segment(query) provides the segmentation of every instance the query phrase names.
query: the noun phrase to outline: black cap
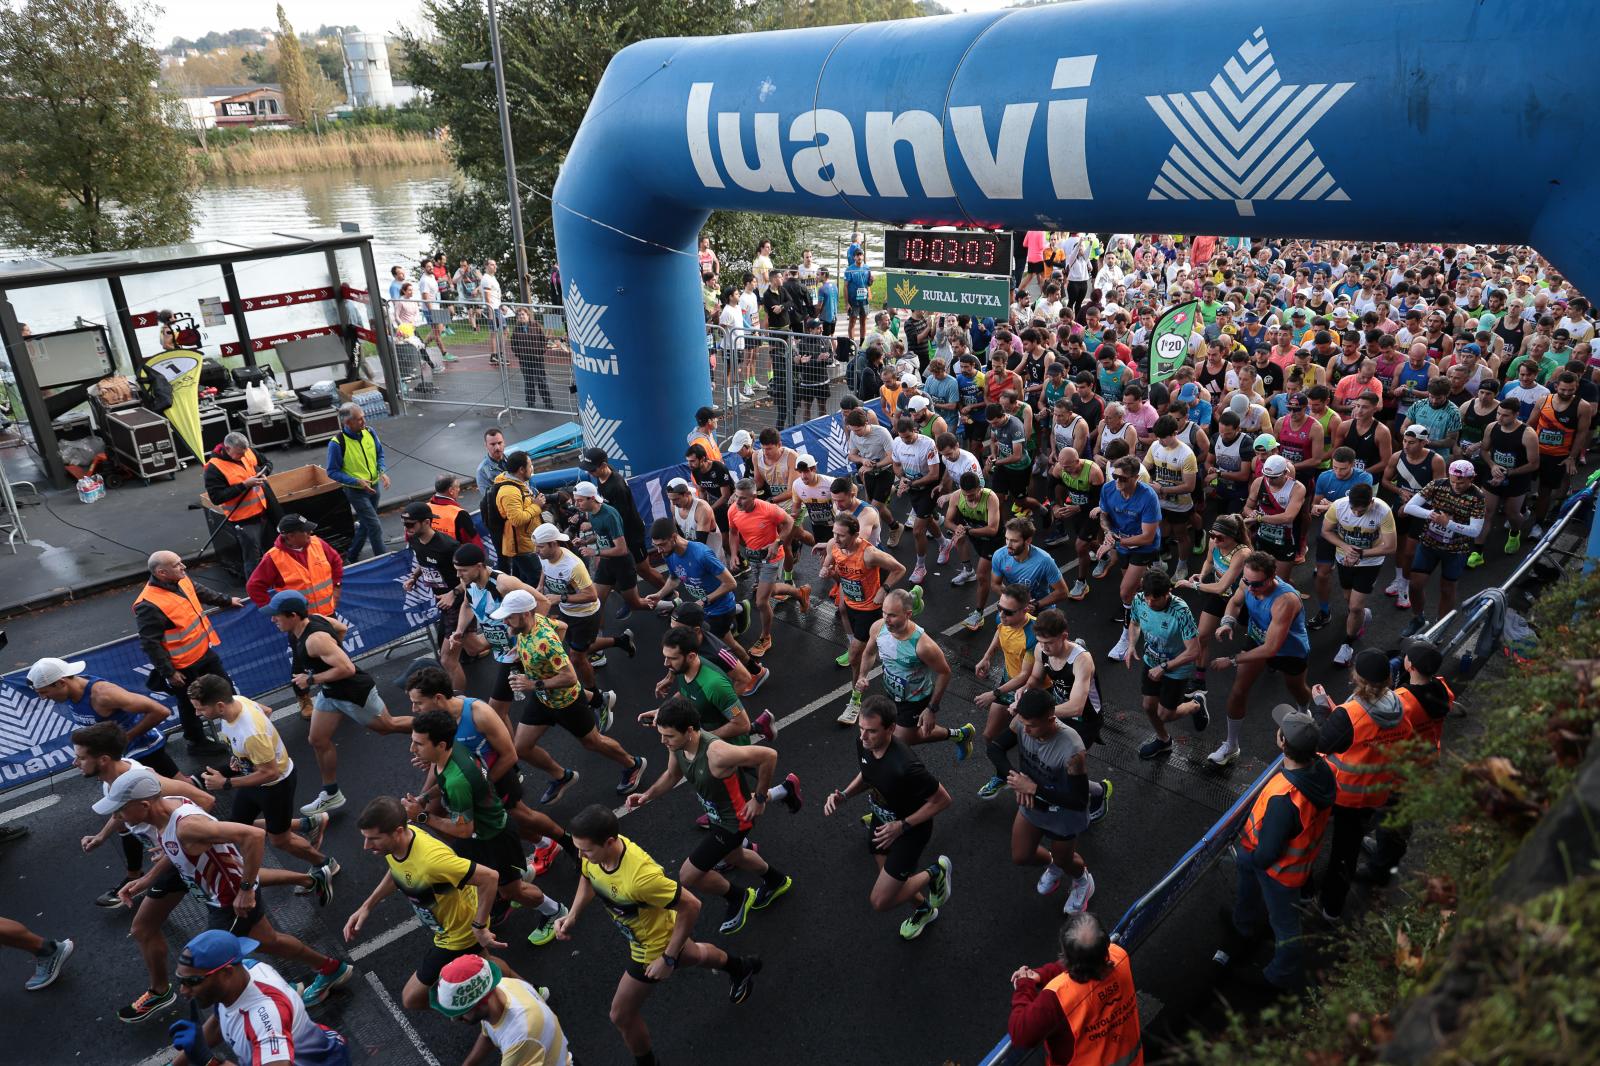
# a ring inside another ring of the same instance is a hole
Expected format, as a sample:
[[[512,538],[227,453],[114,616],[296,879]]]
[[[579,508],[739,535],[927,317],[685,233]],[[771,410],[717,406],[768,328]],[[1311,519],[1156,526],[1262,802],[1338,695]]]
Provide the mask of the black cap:
[[[587,472],[593,472],[600,464],[609,462],[609,458],[606,452],[600,448],[587,448],[580,453],[578,465]]]
[[[1363,680],[1374,684],[1391,682],[1392,674],[1388,656],[1383,652],[1374,648],[1367,648],[1357,653],[1354,662],[1354,668],[1357,676]]]
[[[685,625],[698,627],[703,624],[705,616],[702,605],[693,601],[684,601],[675,608],[672,614],[672,620]]]
[[[1437,675],[1442,665],[1443,660],[1441,651],[1431,642],[1419,639],[1408,642],[1404,649],[1405,656],[1416,671],[1431,677]]]
[[[475,544],[460,544],[453,555],[453,562],[457,567],[480,565],[486,562],[486,555],[482,547]]]
[[[427,504],[420,501],[413,501],[405,506],[401,513],[403,518],[423,522],[432,522],[433,513]]]
[[[722,416],[722,412],[718,408],[711,406],[703,406],[698,408],[695,414],[696,424],[701,425],[711,420]]]
[[[305,516],[297,513],[287,513],[280,520],[277,527],[278,533],[312,532],[317,528],[315,523]]]

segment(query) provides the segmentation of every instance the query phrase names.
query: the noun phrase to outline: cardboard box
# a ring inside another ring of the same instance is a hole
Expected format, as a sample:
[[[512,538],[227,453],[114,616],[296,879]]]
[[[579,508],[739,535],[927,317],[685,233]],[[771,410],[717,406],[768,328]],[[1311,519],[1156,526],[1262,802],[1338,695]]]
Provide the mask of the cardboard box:
[[[338,389],[342,402],[349,402],[353,395],[359,392],[371,390],[381,391],[380,386],[368,379],[358,379],[354,381],[339,384]]]
[[[300,467],[270,475],[267,480],[278,500],[282,504],[332,491],[338,490],[341,486],[327,472],[324,466],[308,464]]]

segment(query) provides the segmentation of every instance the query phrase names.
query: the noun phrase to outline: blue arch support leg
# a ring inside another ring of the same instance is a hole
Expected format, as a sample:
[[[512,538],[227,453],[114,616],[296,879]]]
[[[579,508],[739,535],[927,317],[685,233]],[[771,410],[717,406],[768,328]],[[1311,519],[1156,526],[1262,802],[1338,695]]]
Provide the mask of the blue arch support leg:
[[[711,209],[748,210],[900,224],[970,223],[1002,228],[1310,236],[1332,239],[1531,243],[1581,288],[1600,293],[1600,231],[1594,211],[1600,74],[1585,49],[1600,24],[1600,5],[1561,0],[1541,5],[1413,0],[1356,0],[1333,11],[1217,0],[1198,18],[1188,0],[1082,0],[1076,3],[867,25],[641,42],[616,54],[600,84],[554,188],[556,240],[573,328],[576,377],[587,440],[610,451],[621,467],[644,471],[678,459],[695,408],[710,396],[694,239]],[[1141,61],[1100,61],[1099,41]]]

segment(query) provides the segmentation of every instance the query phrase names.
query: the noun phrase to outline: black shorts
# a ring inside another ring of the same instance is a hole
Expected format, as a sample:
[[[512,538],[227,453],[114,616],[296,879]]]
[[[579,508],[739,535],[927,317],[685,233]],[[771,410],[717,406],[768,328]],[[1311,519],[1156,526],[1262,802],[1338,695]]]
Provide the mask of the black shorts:
[[[1292,537],[1282,542],[1278,542],[1263,540],[1258,537],[1256,541],[1256,547],[1279,562],[1293,562],[1298,551],[1298,546]]]
[[[482,955],[482,947],[476,943],[460,948],[446,948],[430,943],[413,974],[422,985],[431,988],[436,984],[444,967],[456,959],[468,955]]]
[[[160,899],[165,897],[184,894],[188,891],[187,886],[178,870],[175,867],[171,868],[146,890],[146,897],[152,899]]]
[[[520,766],[506,773],[502,778],[497,780],[491,779],[491,784],[494,788],[497,796],[508,811],[524,801],[523,778]],[[585,701],[579,699],[580,704]]]
[[[1307,657],[1276,655],[1267,660],[1267,668],[1287,676],[1301,676],[1307,672],[1308,662]],[[1252,650],[1260,645],[1247,639],[1245,650]]]
[[[1064,521],[1067,532],[1077,541],[1084,543],[1093,543],[1098,541],[1103,531],[1103,527],[1098,520],[1090,517],[1092,508],[1084,507]]]
[[[1335,563],[1337,550],[1333,543],[1324,537],[1316,535],[1315,562],[1320,565],[1331,565]]]
[[[150,769],[160,776],[171,778],[186,779],[165,746],[159,748],[139,756],[132,757],[132,761],[136,762]]]
[[[969,445],[980,445],[988,440],[989,427],[987,421],[983,422],[973,422],[966,424],[963,428],[963,435]]]
[[[508,826],[499,833],[487,839],[475,838],[453,841],[454,850],[460,855],[497,872],[499,884],[503,886],[520,880],[526,871],[526,860],[518,837]]]
[[[876,504],[887,503],[892,493],[895,479],[892,469],[883,469],[860,475],[858,479],[861,485],[863,498],[870,503]]]
[[[969,542],[979,557],[986,562],[992,560],[993,556],[1005,547],[1003,536],[992,536],[968,537]]]
[[[1400,540],[1412,539],[1419,540],[1426,520],[1402,513],[1397,505],[1394,509],[1397,522],[1397,532]]]
[[[626,591],[636,588],[638,583],[637,566],[635,560],[630,556],[604,556],[599,559],[593,578],[594,584],[606,586],[621,591]]]
[[[883,871],[898,881],[904,881],[925,867],[920,861],[921,854],[931,839],[932,821],[925,822],[920,825],[906,825],[900,836],[886,848],[880,848],[870,835],[882,825],[875,816],[869,826],[868,845],[873,854],[885,856]]]
[[[232,906],[222,907],[206,906],[207,928],[212,929],[223,929],[239,937],[247,937],[268,915],[264,900],[258,886],[255,906],[244,916],[239,916]]]
[[[497,662],[496,678],[491,693],[490,699],[508,703],[514,700],[515,694],[509,685],[509,679],[513,671],[518,669],[517,664],[513,662]]]
[[[929,706],[931,702],[931,696],[919,699],[906,701],[894,700],[895,714],[895,723],[898,728],[917,730],[920,716]]]
[[[868,611],[859,610],[852,607],[844,606],[844,615],[850,631],[855,640],[864,643],[869,639],[872,625],[882,617],[881,607]]]
[[[746,832],[731,830],[712,822],[707,833],[701,835],[699,841],[688,857],[688,862],[703,873],[711,871],[731,854],[742,847]]]
[[[1132,567],[1148,567],[1160,561],[1160,551],[1155,549],[1139,549],[1130,551],[1118,547],[1116,553],[1119,561],[1122,565]]]
[[[1031,468],[1016,469],[1003,464],[996,464],[992,469],[992,488],[1002,496],[1020,497],[1028,494],[1031,478]]]
[[[1209,592],[1202,594],[1198,614],[1209,614],[1219,619],[1226,615],[1226,609],[1231,597]]]
[[[1348,592],[1352,591],[1364,594],[1370,594],[1375,586],[1378,573],[1382,568],[1381,566],[1347,566],[1339,563],[1337,570],[1340,588]]]
[[[1516,499],[1526,495],[1532,486],[1532,476],[1524,474],[1516,477],[1509,477],[1498,486],[1488,483],[1486,479],[1481,479],[1478,483],[1485,493],[1492,495],[1499,499]]]
[[[1541,453],[1537,476],[1538,485],[1541,491],[1553,490],[1561,486],[1568,475],[1565,466],[1567,456],[1557,456]]]
[[[1141,663],[1141,695],[1147,697],[1156,697],[1159,706],[1174,709],[1187,697],[1189,678],[1174,678],[1164,673],[1160,680],[1152,680],[1149,675],[1148,667]]]
[[[726,639],[739,613],[736,609],[716,615],[707,615],[704,619],[704,625],[707,631],[720,639]]]
[[[580,740],[597,728],[594,711],[582,695],[568,706],[561,708],[550,707],[534,693],[528,693],[518,721],[523,725],[544,727],[559,726]]]
[[[603,613],[603,608],[585,616],[570,616],[563,614],[559,617],[567,626],[564,642],[572,652],[585,653],[599,636]]]
[[[1038,275],[1042,275],[1044,270],[1044,265],[1043,261],[1028,261],[1026,264],[1026,273]]]
[[[928,488],[908,490],[907,496],[911,513],[920,518],[930,518],[934,516],[937,510],[933,490]]]
[[[655,979],[646,976],[646,970],[648,963],[633,959],[630,957],[624,972],[630,977],[644,984],[651,985],[657,983]],[[864,317],[866,308],[862,307],[860,314]]]
[[[295,802],[295,785],[299,768],[295,768],[284,780],[275,784],[251,786],[236,790],[229,820],[250,825],[259,816],[263,818],[266,832],[270,835],[286,832],[292,828],[300,813]]]

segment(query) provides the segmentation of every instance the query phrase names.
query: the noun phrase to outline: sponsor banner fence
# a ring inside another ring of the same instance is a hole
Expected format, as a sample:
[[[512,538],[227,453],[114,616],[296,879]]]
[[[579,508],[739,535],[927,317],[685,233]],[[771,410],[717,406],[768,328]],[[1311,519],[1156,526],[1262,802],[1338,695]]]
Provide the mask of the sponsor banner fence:
[[[346,569],[337,615],[351,626],[343,645],[353,658],[419,632],[437,619],[437,608],[426,590],[405,591],[401,583],[413,566],[411,553],[403,550]],[[73,726],[55,702],[36,696],[26,680],[26,670],[0,676],[0,789],[12,788],[62,770],[71,763],[72,753],[69,736]],[[289,684],[290,659],[287,641],[263,611],[247,605],[244,609],[213,612],[210,616],[221,642],[218,650],[239,692],[256,697]],[[86,673],[110,680],[132,691],[144,693],[152,667],[135,636],[62,657],[86,661]],[[174,711],[168,726],[177,728],[176,704],[169,694],[150,691],[149,695]]]

